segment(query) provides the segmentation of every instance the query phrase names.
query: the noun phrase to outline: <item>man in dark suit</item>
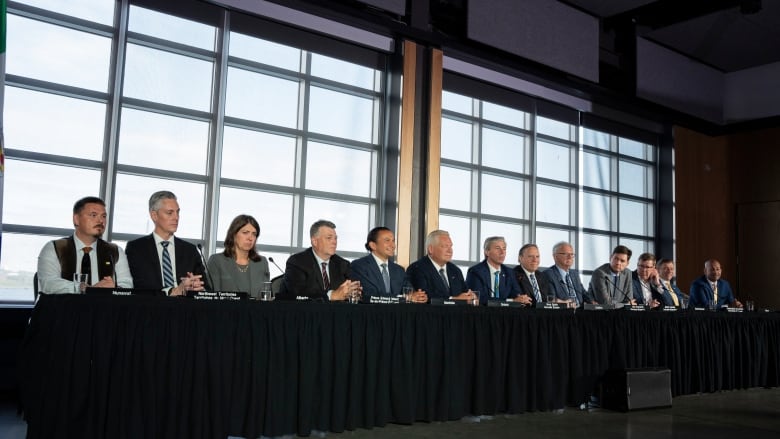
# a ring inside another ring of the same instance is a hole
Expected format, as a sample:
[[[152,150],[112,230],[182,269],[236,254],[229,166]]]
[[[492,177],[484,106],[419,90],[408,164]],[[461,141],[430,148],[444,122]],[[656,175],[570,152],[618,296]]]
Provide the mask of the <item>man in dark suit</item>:
[[[568,242],[559,242],[553,246],[553,256],[555,264],[543,272],[550,286],[554,291],[557,303],[573,303],[575,307],[580,307],[585,303],[595,303],[594,299],[590,297],[584,288],[581,282],[579,272],[575,269],[571,268],[573,264],[575,255],[573,248]]]
[[[635,303],[641,305],[647,305],[654,309],[660,306],[664,303],[662,295],[661,285],[656,268],[656,257],[651,253],[643,253],[638,257],[636,269],[632,274],[633,292]]]
[[[311,247],[288,258],[282,286],[276,298],[283,300],[294,300],[299,297],[317,300],[332,301],[341,301],[347,299],[350,294],[359,294],[359,282],[350,280],[350,265],[348,261],[336,254],[337,240],[336,227],[334,223],[326,220],[318,220],[310,228]]]
[[[538,270],[540,263],[540,253],[536,244],[524,244],[519,251],[518,259],[519,265],[514,268],[514,272],[518,283],[522,292],[517,301],[534,307],[536,303],[547,301],[547,295],[553,295],[553,290],[549,285],[547,278]]]
[[[506,243],[504,237],[495,236],[486,238],[483,247],[485,260],[467,269],[466,284],[479,298],[481,304],[487,304],[488,299],[516,299],[520,293],[520,288],[511,269],[503,264],[506,254]]]
[[[188,291],[201,291],[208,287],[203,281],[204,267],[199,253],[194,245],[174,236],[178,226],[180,208],[175,195],[168,191],[157,191],[149,198],[149,212],[155,228],[152,234],[127,242],[126,252],[135,289],[160,290],[171,296],[183,295]]]
[[[475,301],[476,297],[467,287],[460,269],[454,264],[450,262],[452,258],[452,241],[448,232],[441,230],[434,230],[427,235],[426,242],[427,254],[410,265],[407,270],[407,282],[416,290],[423,290],[430,299],[451,299]]]
[[[741,308],[742,304],[735,297],[728,281],[721,278],[722,269],[719,261],[715,259],[710,259],[705,262],[704,269],[704,274],[693,282],[690,288],[690,306],[695,307],[705,307],[710,303],[714,304],[715,308],[719,308],[726,306]]]
[[[677,286],[675,278],[675,270],[674,261],[670,259],[661,259],[657,264],[659,279],[663,293],[663,302],[665,306],[669,306],[684,307],[687,303],[688,298]]]
[[[372,296],[396,297],[401,294],[405,278],[404,268],[390,260],[395,254],[396,246],[393,232],[389,228],[380,226],[371,230],[368,234],[365,247],[371,253],[364,257],[352,261],[351,266],[352,279],[360,282],[364,301],[369,301]],[[427,298],[424,292],[418,292],[417,299],[413,296],[412,300],[426,302]]]

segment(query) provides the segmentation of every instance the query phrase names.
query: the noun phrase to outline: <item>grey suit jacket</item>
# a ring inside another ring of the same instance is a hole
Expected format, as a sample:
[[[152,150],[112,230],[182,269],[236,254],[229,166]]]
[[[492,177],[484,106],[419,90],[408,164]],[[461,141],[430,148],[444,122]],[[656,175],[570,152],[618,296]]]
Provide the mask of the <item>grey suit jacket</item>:
[[[212,289],[215,291],[229,291],[231,292],[240,291],[249,293],[251,297],[258,298],[264,282],[270,282],[270,276],[268,262],[266,258],[262,256],[259,261],[250,261],[248,268],[249,280],[249,286],[241,287],[239,282],[236,277],[242,274],[238,270],[235,259],[227,257],[222,253],[210,255],[207,265],[208,272],[213,283]]]
[[[613,282],[613,274],[609,263],[606,263],[596,269],[592,275],[588,291],[590,296],[594,298],[600,304],[607,304],[609,298],[614,303],[629,303],[633,298],[633,283],[630,269],[623,270],[617,277],[617,282]]]

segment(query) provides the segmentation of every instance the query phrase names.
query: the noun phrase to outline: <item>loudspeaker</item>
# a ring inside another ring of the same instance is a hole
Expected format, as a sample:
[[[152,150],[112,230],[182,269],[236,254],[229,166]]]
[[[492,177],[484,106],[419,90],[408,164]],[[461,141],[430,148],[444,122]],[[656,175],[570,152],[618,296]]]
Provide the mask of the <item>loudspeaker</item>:
[[[636,369],[611,370],[605,374],[601,387],[601,406],[608,409],[620,411],[628,411],[640,409],[672,406],[671,385],[671,370],[661,368],[643,368]]]

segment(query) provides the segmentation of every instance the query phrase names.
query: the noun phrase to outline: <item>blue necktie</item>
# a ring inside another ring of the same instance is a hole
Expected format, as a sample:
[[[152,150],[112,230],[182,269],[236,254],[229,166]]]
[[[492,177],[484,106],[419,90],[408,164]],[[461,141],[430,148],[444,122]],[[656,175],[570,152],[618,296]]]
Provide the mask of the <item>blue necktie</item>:
[[[575,304],[579,307],[579,301],[575,292],[574,289],[569,273],[567,273],[565,277],[565,280],[567,288],[569,292],[569,297],[574,300]]]
[[[529,276],[529,278],[531,282],[533,288],[535,301],[540,304],[542,300],[541,297],[539,287],[537,281],[535,277],[535,274],[531,273]]]
[[[499,277],[500,275],[500,271],[496,271],[495,273],[494,271],[494,285],[493,289],[495,298],[500,298],[499,285],[500,281]]]
[[[163,247],[162,255],[162,259],[164,283],[164,288],[173,288],[175,285],[170,254],[168,250],[168,245],[171,243],[167,241],[162,241],[161,244]]]

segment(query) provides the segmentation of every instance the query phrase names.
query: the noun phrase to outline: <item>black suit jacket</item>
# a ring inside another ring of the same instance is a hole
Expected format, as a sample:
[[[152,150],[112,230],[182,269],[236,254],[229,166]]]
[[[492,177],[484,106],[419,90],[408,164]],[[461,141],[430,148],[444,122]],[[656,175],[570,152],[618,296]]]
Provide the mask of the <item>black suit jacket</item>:
[[[521,265],[517,265],[513,270],[523,295],[529,296],[532,300],[532,306],[537,303],[530,279],[526,274]],[[543,272],[537,270],[534,274],[539,288],[542,302],[545,302],[547,294],[555,295],[555,291],[549,284],[549,280],[547,276],[543,275]]]
[[[429,298],[440,298],[447,299],[452,296],[456,296],[468,290],[461,270],[455,265],[449,262],[446,265],[446,270],[449,282],[449,288],[444,282],[439,273],[427,255],[412,263],[407,269],[406,276],[407,281],[415,290],[420,289],[426,292]]]
[[[373,256],[370,254],[366,256],[352,261],[350,268],[351,270],[351,278],[361,282],[363,301],[369,301],[371,296],[389,296],[394,297],[400,295],[405,279],[405,273],[403,267],[393,262],[388,261],[388,272],[390,279],[390,294],[386,293],[382,273]]]
[[[155,243],[154,238],[151,234],[128,242],[125,251],[133,279],[134,289],[160,290],[164,288],[162,276],[161,263]],[[199,252],[193,244],[178,238],[174,236],[175,259],[176,271],[174,281],[178,284],[181,278],[186,276],[188,272],[198,275],[204,275],[204,267]],[[210,289],[206,276],[203,276],[204,288]]]
[[[329,300],[322,278],[321,268],[318,264],[311,247],[303,251],[290,256],[287,261],[284,277],[277,299],[286,300],[294,300],[300,296],[304,296],[313,299]],[[350,275],[350,265],[348,261],[337,255],[333,255],[329,260],[328,271],[331,290],[337,289]]]

